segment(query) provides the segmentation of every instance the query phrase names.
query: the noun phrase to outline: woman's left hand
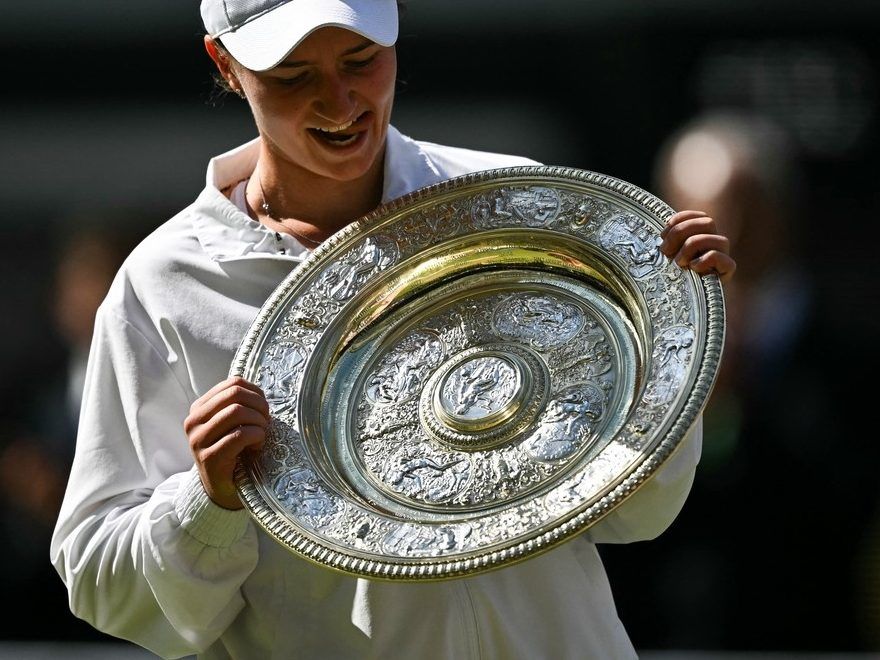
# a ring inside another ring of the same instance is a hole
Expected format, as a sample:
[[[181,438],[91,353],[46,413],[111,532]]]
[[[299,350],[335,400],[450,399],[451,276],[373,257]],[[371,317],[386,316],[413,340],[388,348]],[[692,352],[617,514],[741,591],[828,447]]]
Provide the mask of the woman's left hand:
[[[667,220],[666,225],[660,235],[663,240],[660,246],[660,251],[681,267],[692,270],[698,274],[716,273],[723,282],[729,281],[736,269],[736,263],[729,253],[729,240],[718,232],[715,221],[704,212],[691,210],[685,210],[676,213]]]

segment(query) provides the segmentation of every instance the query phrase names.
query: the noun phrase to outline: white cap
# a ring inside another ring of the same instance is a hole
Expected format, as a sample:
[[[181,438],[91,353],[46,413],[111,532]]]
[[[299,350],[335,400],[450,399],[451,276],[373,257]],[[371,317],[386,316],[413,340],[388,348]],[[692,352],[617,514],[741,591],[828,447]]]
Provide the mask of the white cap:
[[[250,70],[264,71],[277,65],[306,37],[318,28],[332,26],[348,29],[384,46],[394,45],[398,32],[398,12],[396,0],[201,0],[201,14],[207,34],[221,39],[223,45],[237,61]]]

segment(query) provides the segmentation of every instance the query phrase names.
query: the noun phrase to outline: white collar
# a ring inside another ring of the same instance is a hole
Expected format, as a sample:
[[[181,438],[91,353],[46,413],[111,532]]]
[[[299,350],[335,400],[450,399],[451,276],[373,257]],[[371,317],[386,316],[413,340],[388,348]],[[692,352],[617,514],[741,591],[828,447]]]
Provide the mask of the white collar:
[[[206,186],[193,205],[193,220],[198,239],[211,258],[218,262],[254,258],[304,258],[308,251],[289,234],[277,234],[241,211],[219,191],[251,176],[258,160],[260,137],[211,159],[206,172]],[[382,204],[441,179],[440,173],[415,141],[403,135],[393,127],[389,125],[386,141]]]

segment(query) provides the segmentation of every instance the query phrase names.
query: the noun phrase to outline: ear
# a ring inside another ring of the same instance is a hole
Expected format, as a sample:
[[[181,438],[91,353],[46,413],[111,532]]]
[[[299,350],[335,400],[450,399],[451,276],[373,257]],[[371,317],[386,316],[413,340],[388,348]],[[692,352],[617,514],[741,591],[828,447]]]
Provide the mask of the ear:
[[[210,35],[205,35],[204,40],[204,45],[207,52],[210,57],[215,64],[220,74],[233,89],[238,89],[240,86],[231,68],[229,56],[225,52]]]

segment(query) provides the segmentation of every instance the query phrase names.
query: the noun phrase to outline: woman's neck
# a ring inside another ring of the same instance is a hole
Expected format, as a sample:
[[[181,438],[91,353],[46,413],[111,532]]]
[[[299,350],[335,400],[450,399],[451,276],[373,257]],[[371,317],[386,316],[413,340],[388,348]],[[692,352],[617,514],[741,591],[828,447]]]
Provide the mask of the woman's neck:
[[[384,153],[379,157],[366,174],[354,180],[338,180],[317,175],[294,164],[276,157],[266,148],[262,146],[258,163],[246,191],[249,204],[256,214],[256,219],[277,231],[284,231],[316,244],[377,207],[381,203],[383,181]]]

